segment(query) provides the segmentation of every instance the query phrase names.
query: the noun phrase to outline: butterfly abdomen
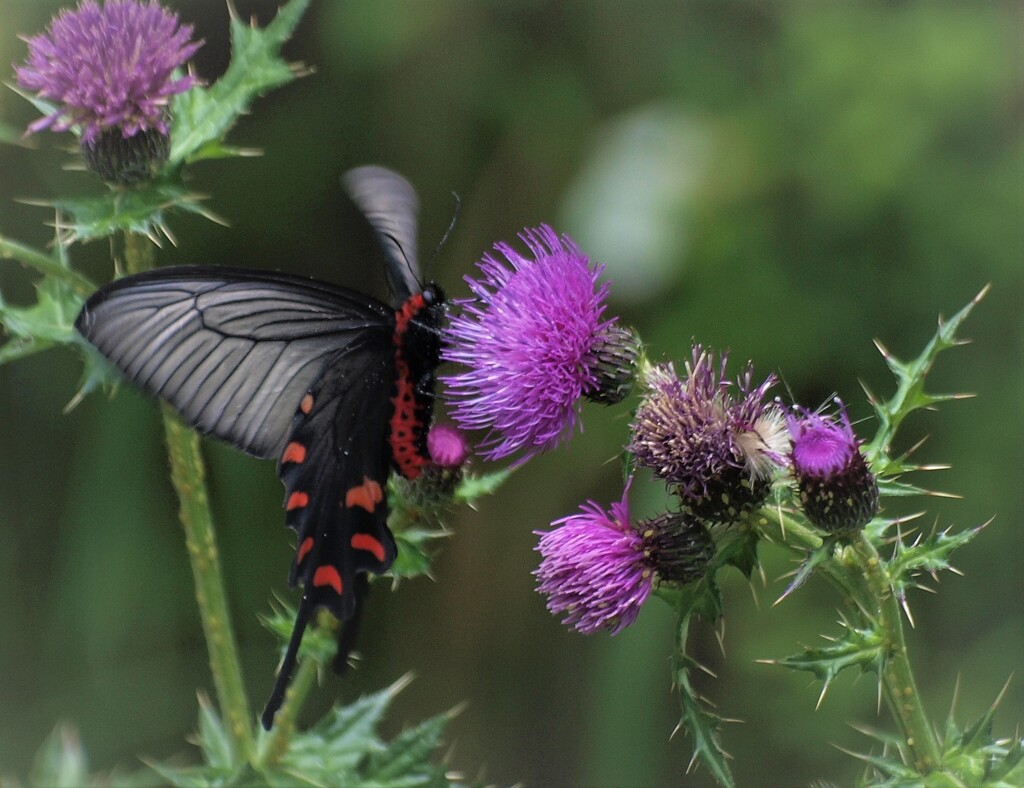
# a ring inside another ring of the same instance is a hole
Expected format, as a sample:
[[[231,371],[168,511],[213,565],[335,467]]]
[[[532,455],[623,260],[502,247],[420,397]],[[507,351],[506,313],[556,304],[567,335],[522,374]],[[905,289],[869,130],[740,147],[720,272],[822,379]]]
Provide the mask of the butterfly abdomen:
[[[395,386],[391,401],[392,409],[389,425],[388,441],[394,466],[401,475],[410,480],[417,478],[425,466],[430,463],[426,442],[433,406],[435,370],[439,363],[440,347],[438,332],[444,314],[443,297],[438,289],[432,286],[408,298],[396,312],[393,340],[395,351]]]

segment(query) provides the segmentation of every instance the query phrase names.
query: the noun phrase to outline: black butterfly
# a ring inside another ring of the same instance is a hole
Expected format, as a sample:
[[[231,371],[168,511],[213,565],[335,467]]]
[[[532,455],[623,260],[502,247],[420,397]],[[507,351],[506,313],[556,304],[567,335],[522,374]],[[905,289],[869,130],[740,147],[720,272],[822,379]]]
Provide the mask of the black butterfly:
[[[214,435],[257,457],[278,459],[278,473],[285,486],[286,523],[297,532],[297,550],[288,581],[305,587],[293,632],[261,722],[269,729],[292,675],[304,630],[317,609],[324,606],[345,622],[334,668],[342,670],[353,641],[368,572],[381,573],[390,568],[398,550],[387,525],[387,479],[390,468],[413,480],[429,462],[426,446],[445,306],[443,293],[434,285],[420,288],[416,260],[417,194],[399,174],[375,166],[349,171],[342,179],[351,197],[370,222],[384,250],[390,287],[398,303],[394,309],[362,293],[289,275],[223,267],[171,267],[127,277],[104,286],[89,299],[76,320],[76,328],[135,384],[169,402],[198,432]]]

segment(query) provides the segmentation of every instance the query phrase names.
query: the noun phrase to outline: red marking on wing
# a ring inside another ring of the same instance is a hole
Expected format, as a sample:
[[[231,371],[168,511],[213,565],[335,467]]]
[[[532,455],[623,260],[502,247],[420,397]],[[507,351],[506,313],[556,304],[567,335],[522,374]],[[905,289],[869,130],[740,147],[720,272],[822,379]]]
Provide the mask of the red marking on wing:
[[[312,394],[307,393],[300,402],[299,408],[303,414],[309,414],[313,408],[314,400]]]
[[[369,534],[363,534],[357,533],[352,536],[351,541],[351,546],[355,549],[366,550],[373,554],[378,561],[383,562],[385,557],[385,549],[381,542]]]
[[[323,565],[317,568],[313,576],[313,585],[316,587],[329,586],[333,588],[337,594],[341,595],[343,590],[342,580],[337,569],[330,565]]]
[[[345,507],[350,508],[357,505],[371,514],[375,509],[377,504],[383,500],[384,495],[380,484],[376,481],[364,476],[364,480],[361,485],[351,488],[346,492]]]
[[[312,537],[307,537],[300,545],[297,551],[296,564],[300,564],[312,549],[314,544],[314,541]]]
[[[281,463],[303,463],[306,457],[306,450],[305,446],[297,442],[290,442],[287,446],[281,458]]]
[[[288,499],[286,506],[286,510],[289,511],[304,507],[308,504],[309,498],[308,493],[297,491],[292,493]]]

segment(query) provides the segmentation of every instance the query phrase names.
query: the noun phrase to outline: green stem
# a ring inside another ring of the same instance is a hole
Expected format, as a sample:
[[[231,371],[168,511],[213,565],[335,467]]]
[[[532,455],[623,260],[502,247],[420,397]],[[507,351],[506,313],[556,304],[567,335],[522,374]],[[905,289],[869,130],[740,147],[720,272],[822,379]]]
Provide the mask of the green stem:
[[[181,521],[183,525],[196,589],[196,596],[208,649],[213,679],[220,705],[235,752],[248,762],[254,758],[255,749],[252,728],[253,720],[244,686],[235,638],[232,629],[214,529],[205,482],[205,469],[200,450],[198,435],[180,420],[174,412],[164,406],[163,418],[171,468],[171,480],[179,499]],[[127,234],[125,238],[125,267],[128,273],[136,273],[153,267],[153,248],[143,236]]]
[[[886,651],[881,678],[885,698],[913,760],[912,765],[920,774],[927,774],[941,766],[941,752],[937,738],[925,712],[911,669],[902,621],[902,614],[884,563],[873,544],[861,533],[852,543],[852,550],[858,558],[859,568],[877,603],[877,622],[884,634]]]
[[[926,774],[940,767],[941,753],[938,741],[925,712],[911,669],[900,607],[884,562],[871,542],[861,533],[849,541],[829,559],[815,569],[836,587],[849,610],[880,629],[884,636],[885,654],[880,677],[885,698],[912,759],[912,765],[920,774]],[[820,548],[823,541],[814,531],[777,509],[764,509],[761,525],[778,543],[802,552]]]

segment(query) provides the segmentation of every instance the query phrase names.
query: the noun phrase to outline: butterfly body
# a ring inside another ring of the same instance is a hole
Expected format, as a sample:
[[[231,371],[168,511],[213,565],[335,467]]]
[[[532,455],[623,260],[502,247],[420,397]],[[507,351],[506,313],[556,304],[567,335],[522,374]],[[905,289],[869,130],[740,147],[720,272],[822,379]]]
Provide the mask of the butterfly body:
[[[294,629],[262,722],[269,729],[290,680],[305,627],[321,606],[347,622],[338,658],[342,664],[353,639],[368,574],[386,572],[398,552],[388,525],[387,478],[391,469],[412,480],[430,463],[426,447],[445,310],[443,293],[435,286],[419,287],[415,267],[415,191],[400,175],[369,166],[349,172],[343,180],[380,239],[388,264],[388,278],[399,305],[395,308],[356,291],[286,274],[213,266],[163,268],[118,280],[100,289],[84,306],[75,327],[136,385],[168,402],[200,433],[216,436],[251,454],[277,461],[278,474],[285,487],[285,523],[296,532],[296,550],[288,581],[304,587]]]

